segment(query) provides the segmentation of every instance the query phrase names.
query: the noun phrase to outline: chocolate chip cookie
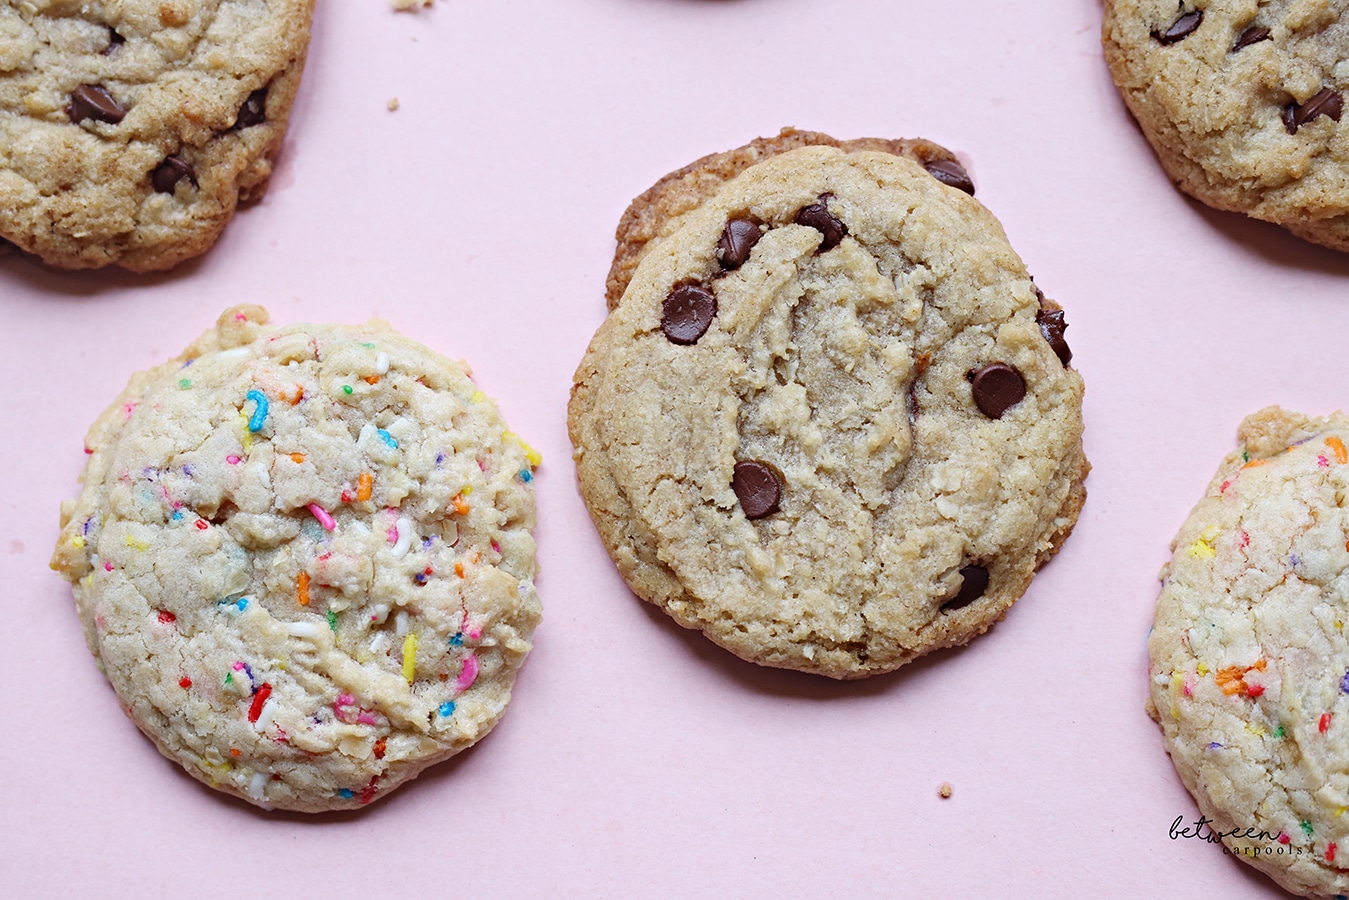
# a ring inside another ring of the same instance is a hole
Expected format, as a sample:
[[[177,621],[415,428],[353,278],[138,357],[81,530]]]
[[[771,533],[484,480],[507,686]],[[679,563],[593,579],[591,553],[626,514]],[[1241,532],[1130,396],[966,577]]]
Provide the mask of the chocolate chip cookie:
[[[482,738],[501,717],[541,611],[532,581],[535,569],[533,471],[539,457],[512,433],[464,369],[376,321],[360,327],[324,325],[267,326],[264,309],[236,306],[178,358],[137,376],[90,429],[82,495],[62,507],[62,531],[51,565],[71,581],[88,644],[135,724],[197,779],[261,806],[306,811],[360,807]]]
[[[51,0],[0,3],[0,236],[51,265],[75,269],[116,264],[135,271],[162,270],[205,251],[214,243],[240,203],[261,197],[283,139],[305,59],[314,0],[128,0],[118,3],[73,4]]]
[[[1168,173],[1182,190],[1208,205],[1273,222],[1306,239],[1338,250],[1349,250],[1349,122],[1343,122],[1345,89],[1349,87],[1349,21],[1344,0],[1106,0],[1102,35],[1106,58],[1121,94]]]
[[[634,592],[748,661],[843,678],[888,672],[932,649],[966,643],[1002,616],[1072,529],[1084,498],[1080,375],[1070,367],[1062,310],[1043,299],[991,214],[969,194],[969,179],[950,154],[926,142],[838,142],[828,139],[768,153],[769,140],[708,158],[662,180],[626,213],[610,290],[622,285],[622,296],[595,336],[576,374],[568,418],[581,490],[604,543]]]
[[[1239,430],[1240,449],[1228,455],[1174,541],[1148,643],[1152,675],[1150,711],[1161,725],[1172,761],[1208,824],[1186,814],[1179,824],[1201,837],[1220,838],[1232,854],[1265,872],[1289,890],[1308,896],[1349,895],[1349,684],[1349,591],[1349,509],[1349,418],[1341,414],[1315,419],[1272,407],[1246,418]]]

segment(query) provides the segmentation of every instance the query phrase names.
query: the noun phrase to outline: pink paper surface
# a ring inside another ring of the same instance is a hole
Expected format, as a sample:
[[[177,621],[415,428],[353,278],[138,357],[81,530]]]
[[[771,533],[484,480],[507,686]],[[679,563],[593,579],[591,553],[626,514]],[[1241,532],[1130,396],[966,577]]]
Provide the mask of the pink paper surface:
[[[307,71],[280,164],[264,203],[241,212],[213,251],[169,274],[61,273],[15,257],[0,259],[0,363],[8,426],[0,448],[0,579],[3,601],[0,879],[8,896],[887,896],[1279,896],[1273,884],[1202,841],[1169,839],[1172,820],[1198,816],[1144,710],[1147,632],[1169,541],[1234,439],[1240,417],[1272,402],[1319,415],[1346,406],[1349,258],[1299,241],[1274,227],[1206,209],[1174,191],[1116,94],[1100,54],[1098,0],[941,3],[849,0],[444,0],[414,13],[394,13],[384,0],[320,0]],[[577,492],[564,419],[571,375],[599,322],[615,224],[630,199],[671,169],[789,125],[846,136],[926,136],[955,150],[1040,285],[1066,308],[1075,367],[1085,376],[1089,498],[1076,532],[1002,624],[964,650],[937,654],[894,675],[848,684],[746,665],[634,598],[609,562]],[[132,373],[177,353],[228,304],[263,302],[277,321],[357,321],[377,315],[449,356],[471,360],[479,383],[545,458],[538,476],[540,590],[546,614],[506,719],[482,744],[360,813],[312,817],[262,812],[197,785],[136,732],[86,651],[66,583],[47,569],[61,500],[76,494],[84,431]]]

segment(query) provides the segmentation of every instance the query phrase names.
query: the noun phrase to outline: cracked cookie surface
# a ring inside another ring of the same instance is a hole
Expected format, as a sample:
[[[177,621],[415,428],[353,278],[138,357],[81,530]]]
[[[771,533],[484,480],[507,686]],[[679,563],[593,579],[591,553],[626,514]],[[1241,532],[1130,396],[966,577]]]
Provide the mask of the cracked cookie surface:
[[[314,0],[4,0],[0,5],[0,236],[49,264],[68,269],[117,265],[136,271],[162,270],[208,250],[242,202],[262,196],[281,145],[305,60]]]
[[[1342,120],[1349,80],[1349,0],[1106,0],[1102,37],[1106,58],[1121,94],[1172,180],[1185,192],[1211,206],[1273,222],[1306,239],[1339,250],[1349,250],[1349,121]]]
[[[1084,498],[1080,377],[1068,365],[1058,308],[1042,300],[996,221],[979,202],[895,153],[821,144],[770,155],[723,180],[674,223],[657,222],[623,295],[595,336],[576,375],[568,421],[583,495],[612,558],[636,593],[746,660],[846,679],[892,670],[930,650],[965,643],[1001,617],[1072,528]],[[683,183],[702,180],[699,173],[681,169]]]
[[[501,716],[541,611],[534,586],[532,469],[539,457],[512,433],[462,368],[376,321],[360,327],[313,325],[268,328],[264,309],[235,306],[179,357],[133,380],[89,431],[82,494],[62,507],[62,531],[51,565],[70,580],[88,644],[131,717],[165,754],[199,780],[264,807],[314,811],[362,806],[485,736]]]
[[[1349,615],[1349,515],[1349,417],[1339,414],[1318,420],[1272,407],[1248,417],[1239,428],[1240,450],[1228,455],[1174,541],[1148,644],[1152,675],[1149,711],[1158,720],[1179,776],[1231,851],[1288,889],[1307,896],[1349,894],[1349,759],[1349,640],[1343,630]]]

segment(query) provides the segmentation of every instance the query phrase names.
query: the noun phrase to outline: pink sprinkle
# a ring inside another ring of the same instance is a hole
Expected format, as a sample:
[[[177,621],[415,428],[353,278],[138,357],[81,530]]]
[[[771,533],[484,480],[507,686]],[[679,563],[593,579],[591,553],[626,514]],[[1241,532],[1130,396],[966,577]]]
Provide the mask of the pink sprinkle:
[[[479,466],[481,471],[486,472],[487,470],[486,464],[484,460],[480,459],[477,462]]]
[[[114,567],[111,562],[105,562],[104,566],[105,570],[109,572],[113,571]]]
[[[480,639],[482,633],[481,628],[477,627],[466,630],[466,633],[470,640],[476,641]]]
[[[1277,839],[1279,843],[1284,844],[1290,844],[1290,837],[1285,833],[1281,832]]]
[[[226,457],[227,463],[232,465],[236,465],[240,463],[241,459],[238,455],[230,455]]]
[[[468,689],[474,682],[478,674],[479,666],[475,655],[470,654],[464,661],[463,668],[460,673],[456,683],[458,691],[462,692]]]
[[[135,402],[129,402],[123,405],[123,410],[124,420],[129,420],[136,407],[138,404]]]
[[[1317,459],[1319,467],[1328,467],[1329,463],[1328,459],[1323,455],[1318,455]]]
[[[392,526],[386,531],[386,536],[389,543],[397,543],[399,535],[398,530],[396,526]]]
[[[491,544],[493,551],[499,554],[500,552],[500,547],[498,542],[492,539]]]
[[[1242,548],[1248,547],[1250,540],[1249,534],[1243,530],[1240,533],[1240,542],[1239,546]]]
[[[1195,678],[1193,674],[1189,674],[1184,678],[1183,689],[1184,696],[1192,698],[1196,682]]]
[[[247,321],[246,316],[241,313],[236,313],[234,319],[237,321]]]
[[[1225,480],[1220,487],[1220,493],[1224,493],[1230,485],[1230,480]]]
[[[240,661],[233,662],[232,669],[235,671],[241,671],[245,668],[244,663]]]
[[[323,528],[328,531],[334,531],[336,523],[329,513],[316,503],[310,503],[307,507],[311,512]]]
[[[357,724],[375,725],[379,725],[379,718],[373,713],[362,709],[357,718]]]

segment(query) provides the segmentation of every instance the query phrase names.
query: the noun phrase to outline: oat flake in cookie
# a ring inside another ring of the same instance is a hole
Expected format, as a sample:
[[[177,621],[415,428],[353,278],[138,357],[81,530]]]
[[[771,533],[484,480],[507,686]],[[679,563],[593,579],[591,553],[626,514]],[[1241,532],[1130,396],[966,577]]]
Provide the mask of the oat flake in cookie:
[[[1150,710],[1161,726],[1174,766],[1204,815],[1238,858],[1260,869],[1289,890],[1308,896],[1349,895],[1349,692],[1349,548],[1349,509],[1349,418],[1339,413],[1318,420],[1272,407],[1248,417],[1239,428],[1240,450],[1229,454],[1174,541],[1148,645],[1152,674]]]
[[[483,737],[501,717],[541,612],[535,589],[533,468],[539,457],[515,436],[462,368],[376,321],[363,326],[299,325],[273,329],[261,307],[235,306],[178,358],[137,376],[89,431],[83,493],[62,507],[62,531],[51,565],[71,581],[88,644],[131,717],[162,751],[201,781],[267,808],[319,811],[364,805]]]
[[[569,418],[581,490],[605,545],[634,592],[748,661],[848,679],[893,670],[927,651],[968,642],[1002,616],[1072,529],[1084,498],[1080,376],[1070,367],[1062,311],[1041,296],[992,215],[968,194],[968,177],[950,153],[928,142],[839,142],[822,135],[790,131],[726,154],[716,154],[668,177],[637,200],[623,219],[611,285],[623,288],[576,373]]]
[[[214,243],[240,203],[261,197],[283,140],[305,60],[314,0],[130,0],[75,3],[61,0],[0,0],[0,236],[51,265],[75,269],[116,264],[135,271],[162,270],[204,252]]]
[[[1344,120],[1345,93],[1349,86],[1349,0],[1106,0],[1103,36],[1105,54],[1117,86],[1169,175],[1187,193],[1215,208],[1239,212],[1278,224],[1305,239],[1340,250],[1349,250],[1349,121]]]

